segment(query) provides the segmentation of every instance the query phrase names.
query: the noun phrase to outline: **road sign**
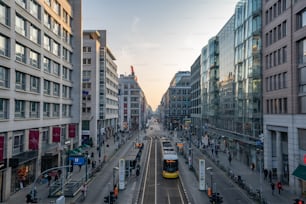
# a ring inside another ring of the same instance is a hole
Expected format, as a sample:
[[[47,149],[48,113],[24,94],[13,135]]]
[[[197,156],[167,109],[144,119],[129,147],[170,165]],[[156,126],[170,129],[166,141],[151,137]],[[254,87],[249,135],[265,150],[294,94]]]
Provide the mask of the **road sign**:
[[[205,187],[205,160],[203,159],[199,159],[199,190],[206,190]]]
[[[69,157],[69,160],[74,162],[72,163],[75,165],[84,165],[85,163],[85,158],[80,156],[78,157]]]

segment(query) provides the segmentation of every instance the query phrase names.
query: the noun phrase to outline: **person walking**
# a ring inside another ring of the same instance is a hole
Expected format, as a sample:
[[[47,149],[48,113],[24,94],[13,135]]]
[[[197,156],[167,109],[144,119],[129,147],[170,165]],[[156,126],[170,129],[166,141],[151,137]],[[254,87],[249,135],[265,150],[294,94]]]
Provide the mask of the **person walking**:
[[[230,152],[228,157],[229,165],[231,165],[232,157],[231,158],[231,154]]]
[[[272,171],[270,169],[268,174],[269,178],[269,182],[272,183]]]
[[[266,169],[264,169],[264,180],[267,180],[268,172],[268,170]]]
[[[82,196],[82,200],[85,200],[87,193],[87,187],[85,183],[84,183],[81,188]]]
[[[271,183],[272,195],[274,195],[275,188],[275,184],[273,183]]]
[[[114,196],[117,201],[118,195],[118,188],[116,184],[114,186]]]
[[[52,178],[51,175],[48,175],[47,178],[48,182],[48,186],[50,186]]]
[[[282,185],[280,181],[277,183],[277,186],[279,194],[280,194],[280,192],[282,189]]]

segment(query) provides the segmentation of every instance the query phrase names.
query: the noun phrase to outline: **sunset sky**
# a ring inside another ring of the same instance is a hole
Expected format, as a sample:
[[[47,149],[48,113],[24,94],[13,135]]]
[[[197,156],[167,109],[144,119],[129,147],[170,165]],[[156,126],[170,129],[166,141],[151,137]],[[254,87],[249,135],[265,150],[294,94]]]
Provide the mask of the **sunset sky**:
[[[191,66],[200,54],[201,48],[205,46],[210,38],[216,35],[234,13],[235,6],[239,0],[83,0],[83,29],[100,30],[107,30],[107,42],[108,46],[116,58],[115,62],[118,67],[118,74],[130,74],[130,66],[133,66],[138,79],[139,84],[145,93],[147,100],[154,111],[160,103],[162,96],[166,91],[172,78],[176,72],[190,70]]]

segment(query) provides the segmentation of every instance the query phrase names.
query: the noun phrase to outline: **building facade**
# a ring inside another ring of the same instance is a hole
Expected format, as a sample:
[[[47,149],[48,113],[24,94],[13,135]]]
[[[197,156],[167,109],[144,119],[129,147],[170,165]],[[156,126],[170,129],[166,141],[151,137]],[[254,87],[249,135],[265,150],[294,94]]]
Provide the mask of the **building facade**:
[[[118,81],[117,66],[115,63],[115,58],[107,44],[106,39],[107,30],[85,30],[83,33],[83,87],[82,96],[83,94],[82,103],[82,141],[85,143],[89,143],[99,147],[104,139],[107,137],[113,136],[116,131],[117,133],[118,119]]]
[[[165,100],[164,101],[164,106],[165,106],[164,110],[166,111],[165,115],[166,127],[169,130],[182,130],[182,128],[190,128],[191,121],[190,116],[190,94],[191,90],[190,81],[190,75],[191,77],[190,71],[178,71],[172,79],[169,87],[164,95]]]
[[[0,153],[1,168],[0,173],[0,201],[8,200],[9,195],[29,185],[44,171],[49,168],[61,165],[61,153],[60,149],[77,147],[80,143],[80,118],[81,72],[82,18],[81,0],[72,1],[60,0],[56,1],[52,0],[39,1],[27,0],[9,1],[5,0],[0,2],[0,94],[0,149],[4,149]]]
[[[191,88],[190,99],[190,108],[191,126],[192,124],[191,130],[195,138],[192,139],[197,142],[197,144],[200,145],[200,139],[201,135],[203,135],[202,121],[201,106],[201,91],[200,80],[201,82],[200,73],[201,65],[200,61],[201,57],[199,56],[195,61],[191,67],[191,77],[190,84]]]
[[[263,93],[264,129],[264,142],[265,167],[273,170],[274,175],[283,182],[293,187],[290,189],[299,195],[306,192],[306,177],[300,173],[306,170],[305,164],[306,146],[306,93],[305,89],[306,79],[306,59],[305,55],[306,47],[306,2],[302,0],[289,1],[283,0],[273,0],[269,1],[263,1],[263,8],[262,12],[263,18],[263,31],[262,35],[263,41]]]
[[[145,128],[148,118],[151,114],[152,109],[148,106],[146,98],[144,93],[137,80],[137,78],[134,72],[133,67],[131,67],[132,70],[130,75],[126,76],[124,75],[120,75],[119,82],[119,127],[122,132],[135,131],[143,130]]]

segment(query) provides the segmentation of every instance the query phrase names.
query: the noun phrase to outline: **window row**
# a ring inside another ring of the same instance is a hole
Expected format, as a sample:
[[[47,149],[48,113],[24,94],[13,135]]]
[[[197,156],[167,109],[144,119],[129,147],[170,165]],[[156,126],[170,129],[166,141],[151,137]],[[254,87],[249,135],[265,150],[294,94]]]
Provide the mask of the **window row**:
[[[266,106],[267,114],[287,114],[288,108],[287,103],[287,98],[279,98],[277,99],[270,99],[266,100]]]
[[[286,37],[287,33],[287,23],[288,22],[284,21],[282,23],[275,27],[265,34],[266,46],[267,46],[271,45],[279,40],[280,40],[285,37]]]
[[[29,13],[39,20],[41,19],[41,12],[43,8],[44,7],[41,7],[37,0],[28,0],[30,1],[24,0],[15,0],[16,4],[29,11]],[[71,17],[68,13],[64,8],[62,9],[60,4],[58,1],[54,0],[45,0],[44,2],[50,7],[51,7],[54,12],[59,16],[61,16],[63,21],[70,27]]]
[[[286,9],[286,2],[287,4],[286,0],[279,0],[271,6],[265,13],[265,21],[266,21],[265,23],[267,24],[273,20],[275,18],[283,13]]]
[[[266,55],[265,58],[265,63],[266,69],[269,69],[279,65],[283,64],[287,62],[287,46],[285,46],[271,53]]]
[[[266,90],[267,92],[287,88],[288,84],[288,76],[287,72],[283,72],[283,73],[276,74],[272,76],[268,77],[266,77]]]
[[[60,107],[62,108],[61,111],[61,117],[71,117],[71,110],[72,106],[69,104],[65,104],[51,103],[34,101],[16,100],[14,102],[14,114],[13,114],[15,119],[34,118],[38,119],[38,118],[42,117],[40,115],[40,108],[42,104],[43,106],[43,116],[44,118],[49,117],[60,117]],[[9,119],[10,114],[9,111],[9,106],[13,104],[11,103],[10,103],[9,99],[0,98],[0,120],[4,120]]]
[[[15,89],[21,91],[28,91],[34,93],[40,93],[41,91],[41,78],[34,76],[19,71],[15,71],[15,83]],[[71,99],[71,94],[72,88],[68,86],[62,85],[58,83],[49,81],[49,80],[44,79],[43,82],[43,90],[45,95],[51,96],[60,97],[60,93],[61,93],[62,98]],[[10,86],[10,73],[8,68],[2,67],[0,65],[0,87],[9,88]],[[61,88],[61,92],[60,91],[60,87]]]

